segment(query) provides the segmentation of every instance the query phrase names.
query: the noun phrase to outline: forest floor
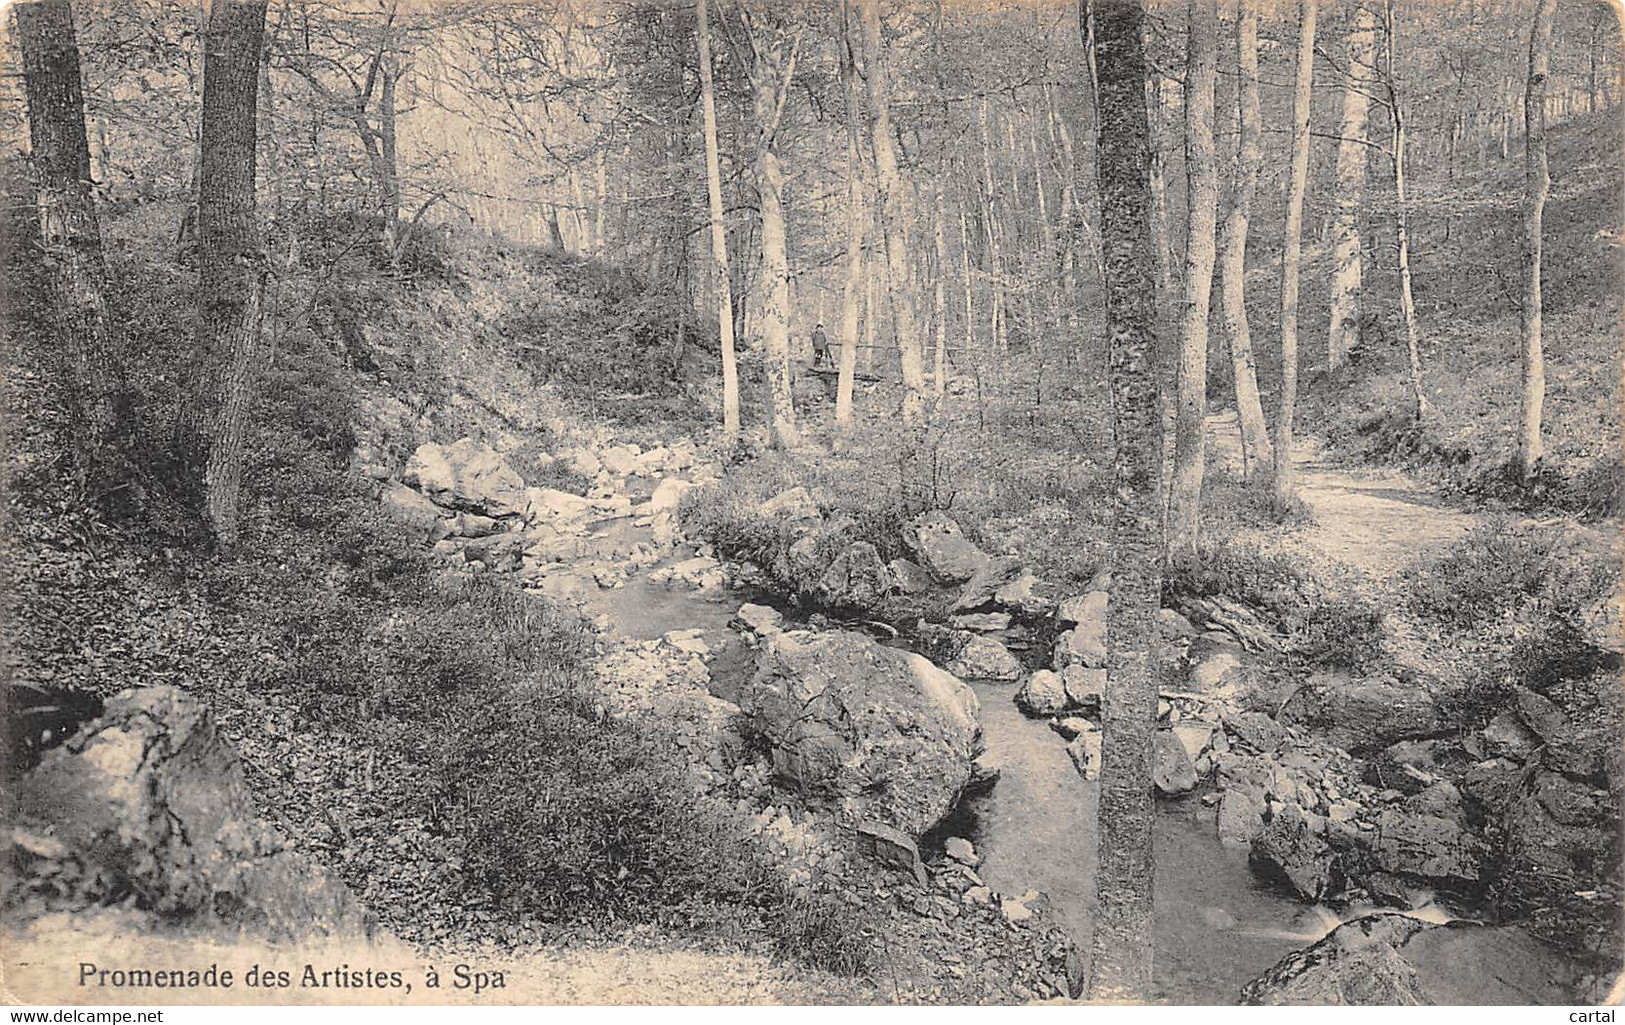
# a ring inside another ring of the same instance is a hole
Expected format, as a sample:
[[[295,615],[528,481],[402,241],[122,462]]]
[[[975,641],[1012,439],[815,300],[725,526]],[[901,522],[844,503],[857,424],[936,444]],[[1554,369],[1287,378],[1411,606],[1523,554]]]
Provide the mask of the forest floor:
[[[1308,516],[1297,537],[1376,582],[1392,578],[1420,557],[1442,552],[1483,521],[1482,517],[1455,507],[1412,474],[1395,469],[1347,469],[1324,459],[1319,438],[1299,438],[1294,453],[1299,497]],[[1212,414],[1207,419],[1209,469],[1240,479],[1242,461],[1240,431],[1234,409]]]

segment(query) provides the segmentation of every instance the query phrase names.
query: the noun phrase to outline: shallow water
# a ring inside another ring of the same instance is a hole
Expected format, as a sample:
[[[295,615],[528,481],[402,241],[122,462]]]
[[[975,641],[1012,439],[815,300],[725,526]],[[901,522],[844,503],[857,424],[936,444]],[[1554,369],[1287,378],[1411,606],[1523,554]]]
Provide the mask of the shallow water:
[[[1242,985],[1263,973],[1286,954],[1316,940],[1338,922],[1329,912],[1304,906],[1267,888],[1248,868],[1245,849],[1227,848],[1217,842],[1211,812],[1194,801],[1161,802],[1155,824],[1156,1000],[1184,1004],[1234,1003]],[[1090,941],[1097,856],[1095,822],[1098,784],[1079,777],[1059,736],[1042,721],[1027,718],[1013,705],[1011,685],[973,684],[981,702],[985,743],[1003,772],[991,793],[969,799],[943,834],[967,836],[984,859],[979,872],[991,888],[1006,894],[1036,888],[1047,894],[1058,917],[1085,951]]]
[[[1234,1004],[1242,987],[1292,952],[1316,942],[1337,925],[1364,912],[1304,905],[1260,879],[1249,869],[1246,848],[1223,846],[1217,839],[1213,811],[1194,799],[1159,801],[1155,824],[1155,1001],[1172,1004]],[[980,701],[985,744],[1003,772],[992,792],[970,798],[922,847],[956,834],[970,839],[983,859],[978,873],[993,890],[1012,895],[1041,889],[1083,953],[1092,936],[1098,784],[1079,777],[1059,736],[1043,721],[1026,718],[1013,703],[1014,684],[972,683]],[[1436,1003],[1568,1003],[1575,970],[1560,955],[1515,929],[1437,929],[1406,950]],[[699,629],[712,650],[712,692],[731,701],[754,670],[754,652],[728,624],[741,601],[778,604],[765,595],[736,592],[710,598],[648,582],[646,572],[633,575],[622,589],[589,590],[589,611],[608,615],[617,635],[650,640],[672,630]],[[648,533],[623,520],[598,526],[594,547],[609,558],[622,557]]]

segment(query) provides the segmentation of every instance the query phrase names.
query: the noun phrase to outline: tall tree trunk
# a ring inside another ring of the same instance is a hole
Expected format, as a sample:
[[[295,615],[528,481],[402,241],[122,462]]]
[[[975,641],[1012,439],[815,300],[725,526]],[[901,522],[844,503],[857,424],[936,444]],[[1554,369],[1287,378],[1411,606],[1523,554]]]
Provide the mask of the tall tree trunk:
[[[866,73],[872,120],[873,153],[876,169],[877,210],[890,278],[888,291],[904,396],[902,408],[904,423],[917,424],[923,418],[925,393],[922,345],[910,276],[905,228],[907,224],[907,199],[896,159],[889,108],[889,77],[883,54],[878,0],[859,0],[866,57]]]
[[[936,200],[933,218],[935,255],[934,294],[935,319],[934,326],[935,344],[933,374],[933,396],[939,403],[946,395],[947,359],[947,336],[946,281],[948,254],[945,229],[946,201],[943,179],[943,171],[939,169],[936,191]]]
[[[1216,73],[1216,6],[1214,0],[1188,0],[1188,46],[1185,93],[1185,146],[1188,189],[1188,219],[1185,262],[1185,289],[1178,370],[1174,465],[1167,529],[1170,565],[1177,570],[1194,570],[1199,566],[1200,506],[1204,471],[1208,336],[1212,279],[1214,270],[1217,197],[1217,175],[1213,125]]]
[[[1172,146],[1166,128],[1168,108],[1173,106],[1172,81],[1152,69],[1146,84],[1151,160],[1148,176],[1151,198],[1150,217],[1155,278],[1159,300],[1156,336],[1162,349],[1153,362],[1159,377],[1157,390],[1162,428],[1161,493],[1165,503],[1171,494],[1176,430],[1176,374],[1179,363],[1179,335],[1173,327],[1170,307],[1176,294],[1173,278],[1172,229],[1167,205],[1166,154]]]
[[[1328,367],[1334,370],[1342,365],[1358,339],[1358,311],[1363,275],[1363,260],[1357,214],[1364,198],[1368,160],[1367,132],[1369,109],[1369,86],[1375,39],[1375,17],[1365,6],[1355,6],[1345,48],[1348,71],[1343,90],[1340,136],[1336,161],[1335,213],[1332,224],[1335,269],[1329,310]]]
[[[716,279],[723,393],[724,445],[730,450],[737,444],[741,430],[739,388],[735,346],[732,292],[722,202],[717,124],[707,5],[707,0],[696,0],[698,42],[711,247]],[[604,159],[600,149],[597,170],[600,188],[596,235],[598,244],[602,246]]]
[[[1395,68],[1397,61],[1397,22],[1392,0],[1385,0],[1383,21],[1384,43],[1384,76],[1390,116],[1391,134],[1389,151],[1395,199],[1395,229],[1401,305],[1406,334],[1408,373],[1413,419],[1419,422],[1427,415],[1428,407],[1423,393],[1419,352],[1419,327],[1414,300],[1410,259],[1406,167],[1407,131]]]
[[[877,281],[885,278],[884,266],[871,252],[865,254],[865,263],[867,270],[865,281],[865,300],[863,324],[863,365],[866,373],[873,374],[875,370],[875,356],[877,348],[876,336],[880,310],[877,295]]]
[[[1160,430],[1155,363],[1156,300],[1149,218],[1151,200],[1145,94],[1146,65],[1141,40],[1142,8],[1138,0],[1093,0],[1098,83],[1097,164],[1104,252],[1109,374],[1115,452],[1111,541],[1113,582],[1107,617],[1108,676],[1102,711],[1102,763],[1098,809],[1099,859],[1089,998],[1096,1001],[1147,1002],[1153,996],[1153,793],[1151,761],[1158,688],[1152,649],[1153,616],[1160,602],[1163,547],[1160,487]]]
[[[203,386],[194,393],[204,398],[184,420],[183,458],[192,470],[202,469],[204,508],[217,543],[230,548],[236,541],[246,424],[263,355],[261,320],[266,267],[255,216],[256,142],[258,76],[267,0],[213,0],[205,39],[204,82],[201,114],[198,219],[200,294],[197,346],[203,365]]]
[[[1074,148],[1070,130],[1065,119],[1051,104],[1050,114],[1062,151],[1063,162],[1060,203],[1061,247],[1060,262],[1061,272],[1063,319],[1069,331],[1075,329],[1077,321],[1077,289],[1076,256],[1078,226],[1077,221],[1083,217],[1077,197],[1075,183],[1077,172]]]
[[[1556,0],[1537,0],[1529,45],[1529,70],[1525,98],[1526,157],[1523,256],[1525,288],[1521,321],[1522,333],[1522,361],[1521,421],[1518,442],[1519,466],[1525,479],[1532,477],[1543,455],[1542,422],[1545,386],[1542,340],[1542,293],[1541,284],[1544,206],[1551,186],[1545,136],[1545,98]]]
[[[777,130],[781,107],[781,94],[790,87],[796,59],[794,51],[783,61],[764,44],[752,73],[754,89],[754,112],[760,135],[756,153],[755,172],[761,218],[760,325],[770,403],[772,444],[785,449],[799,444],[790,375],[788,326],[790,303],[786,224],[782,205],[783,173],[777,150]]]
[[[1275,441],[1273,495],[1277,511],[1290,510],[1295,500],[1295,477],[1293,459],[1295,411],[1298,369],[1297,323],[1301,261],[1303,207],[1307,188],[1314,47],[1318,0],[1304,0],[1301,4],[1292,115],[1292,152],[1282,270],[1281,307],[1281,396]]]
[[[398,265],[401,255],[399,251],[401,239],[400,224],[401,191],[400,186],[396,108],[396,90],[399,73],[393,58],[387,58],[381,62],[380,78],[379,130],[381,160],[384,173],[380,183],[381,205],[386,251],[392,265]]]
[[[122,378],[119,361],[120,333],[107,308],[108,281],[99,222],[94,202],[81,73],[73,16],[68,0],[29,0],[15,6],[23,64],[30,133],[30,163],[36,194],[41,243],[58,316],[59,339],[73,416],[71,441],[75,476],[80,487],[101,492],[115,466],[122,427],[119,411]]]
[[[846,274],[843,291],[842,344],[837,383],[836,421],[839,428],[850,425],[859,343],[859,306],[862,298],[864,255],[864,227],[868,218],[864,205],[860,137],[861,109],[855,55],[857,44],[850,2],[842,2],[841,35],[837,45],[846,119],[847,153],[847,211]]]
[[[1241,434],[1244,480],[1253,484],[1265,476],[1272,461],[1271,444],[1259,394],[1245,298],[1246,254],[1250,215],[1262,162],[1261,117],[1258,77],[1258,12],[1254,0],[1238,0],[1237,39],[1239,77],[1237,93],[1238,137],[1232,201],[1220,238],[1222,270],[1222,314],[1233,370],[1235,399]]]
[[[984,97],[978,106],[978,119],[980,131],[983,172],[981,189],[983,224],[987,239],[988,259],[991,288],[990,333],[989,343],[993,352],[1002,357],[1006,349],[1005,336],[1006,330],[1004,280],[998,232],[994,215],[995,180],[993,176],[988,118],[988,100]]]
[[[960,225],[961,257],[964,286],[964,334],[965,338],[964,359],[971,362],[971,366],[976,366],[975,357],[974,295],[967,216],[964,207],[960,206]]]
[[[600,145],[595,155],[596,200],[593,232],[593,251],[595,255],[603,256],[605,248],[606,213],[608,187],[607,160],[604,147]],[[713,123],[712,136],[715,137],[714,120],[714,97],[713,99]]]

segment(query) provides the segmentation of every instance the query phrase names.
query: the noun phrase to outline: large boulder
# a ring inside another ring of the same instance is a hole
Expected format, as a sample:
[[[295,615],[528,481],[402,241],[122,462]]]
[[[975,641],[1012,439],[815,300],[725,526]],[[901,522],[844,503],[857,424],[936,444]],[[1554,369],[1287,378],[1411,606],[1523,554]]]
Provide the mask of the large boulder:
[[[1279,805],[1269,821],[1252,839],[1250,860],[1255,869],[1287,886],[1304,900],[1318,901],[1336,892],[1342,885],[1337,856],[1323,834],[1316,830],[1314,822],[1295,804]]]
[[[758,512],[765,517],[781,518],[796,522],[816,523],[823,518],[817,502],[807,488],[799,485],[777,493],[759,505]]]
[[[427,443],[416,450],[406,466],[404,479],[443,507],[496,517],[524,515],[528,506],[524,481],[495,449],[465,436],[448,446]]]
[[[1514,785],[1507,795],[1501,825],[1504,839],[1498,868],[1507,886],[1508,903],[1516,910],[1557,909],[1574,902],[1576,892],[1597,890],[1603,874],[1619,864],[1620,837],[1617,827],[1608,824],[1589,788],[1550,771],[1538,771],[1521,786]]]
[[[1617,739],[1609,736],[1608,731],[1593,724],[1591,728],[1582,728],[1561,708],[1548,698],[1520,686],[1515,692],[1515,703],[1520,718],[1544,746],[1543,760],[1550,766],[1572,776],[1589,778],[1598,775],[1602,768],[1605,748],[1618,746]]]
[[[856,542],[845,549],[836,557],[817,582],[814,597],[825,607],[876,613],[882,609],[894,583],[890,569],[870,542]]]
[[[1103,668],[1106,664],[1106,623],[1108,595],[1103,589],[1061,601],[1055,617],[1056,623],[1064,630],[1056,639],[1053,655],[1053,664],[1058,670],[1075,663],[1092,668]]]
[[[791,631],[765,638],[754,677],[741,693],[740,704],[756,734],[768,744],[775,773],[787,784],[807,794],[839,800],[843,816],[852,821],[878,821],[917,838],[947,815],[972,779],[972,761],[980,752],[980,708],[972,689],[922,656],[880,645],[859,633]]]
[[[1421,920],[1398,914],[1382,914],[1363,917],[1340,926],[1314,945],[1288,955],[1262,976],[1246,985],[1241,992],[1242,1005],[1293,1005],[1352,1006],[1389,1005],[1416,1006],[1429,1004],[1414,968],[1399,952],[1399,948],[1426,926]]]
[[[1386,810],[1379,816],[1372,854],[1376,866],[1388,872],[1443,881],[1477,882],[1480,874],[1480,843],[1457,819],[1436,815],[1413,813],[1401,810]]]
[[[34,911],[69,910],[111,902],[152,917],[153,927],[187,924],[234,927],[277,941],[318,936],[366,938],[377,932],[376,920],[357,904],[343,884],[289,848],[277,832],[258,817],[239,757],[219,735],[208,710],[176,687],[164,686],[125,691],[107,702],[102,716],[88,723],[63,746],[48,751],[38,766],[17,782],[10,854],[24,902],[38,902]]]
[[[1336,679],[1328,685],[1321,699],[1321,714],[1330,729],[1328,742],[1356,753],[1385,747],[1399,740],[1423,738],[1447,732],[1449,725],[1447,718],[1427,690],[1419,686],[1372,679]]]
[[[391,519],[426,539],[441,525],[442,511],[437,505],[412,488],[400,483],[393,483],[384,489],[380,497],[380,503],[385,513]]]
[[[1251,844],[1264,828],[1265,799],[1261,788],[1243,786],[1224,790],[1217,810],[1217,831],[1221,843],[1238,846]]]
[[[1240,743],[1256,751],[1266,754],[1274,752],[1280,745],[1285,735],[1284,729],[1269,716],[1261,712],[1243,712],[1238,714],[1224,717],[1223,724],[1227,732]]]
[[[994,611],[998,608],[997,595],[1001,589],[1021,578],[1024,572],[1021,562],[1013,557],[990,558],[964,585],[953,607],[954,612]]]
[[[783,629],[784,621],[782,614],[772,607],[751,603],[745,603],[737,610],[733,623],[744,627],[754,634],[761,636],[779,632]]]
[[[919,564],[941,584],[954,585],[967,583],[988,564],[990,557],[964,536],[959,524],[945,512],[933,510],[916,519],[905,532],[904,542]]]
[[[948,671],[963,678],[983,680],[1012,681],[1020,678],[1024,671],[1022,664],[1001,642],[991,637],[972,636],[961,649],[956,658],[947,665]]]
[[[1107,671],[1103,668],[1090,668],[1080,664],[1072,664],[1059,671],[1070,707],[1098,711],[1104,700],[1104,694],[1107,681]]]
[[[1069,703],[1062,678],[1058,673],[1048,670],[1038,670],[1032,674],[1015,695],[1014,701],[1022,711],[1031,716],[1046,716],[1055,715],[1065,711]]]
[[[1024,572],[1015,578],[1001,585],[994,593],[994,605],[1017,615],[1032,618],[1044,615],[1051,608],[1053,601],[1046,593],[1047,587],[1038,577],[1029,572]]]
[[[1523,723],[1517,714],[1507,709],[1496,715],[1481,731],[1480,738],[1485,754],[1492,758],[1509,758],[1519,762],[1526,761],[1542,743]]]
[[[1185,746],[1170,730],[1158,730],[1155,735],[1153,747],[1153,782],[1158,792],[1170,796],[1177,796],[1190,792],[1199,781],[1192,759]]]
[[[926,594],[932,590],[934,585],[932,578],[923,568],[911,560],[898,558],[891,561],[888,566],[893,578],[895,589],[900,593],[911,596]]]
[[[572,530],[584,525],[593,512],[591,500],[568,492],[542,487],[527,489],[526,495],[527,513],[530,520],[561,530]]]
[[[1098,780],[1101,764],[1103,735],[1099,730],[1091,728],[1079,733],[1067,746],[1067,752],[1080,776],[1089,781]]]

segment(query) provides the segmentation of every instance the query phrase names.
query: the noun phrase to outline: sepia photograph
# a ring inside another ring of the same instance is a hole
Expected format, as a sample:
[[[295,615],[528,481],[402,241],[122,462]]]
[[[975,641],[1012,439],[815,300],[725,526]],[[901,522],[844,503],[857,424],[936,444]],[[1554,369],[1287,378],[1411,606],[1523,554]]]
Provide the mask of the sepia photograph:
[[[452,1008],[773,1005],[1225,1007],[1541,1005],[1604,1022],[1625,999],[1625,106],[1625,7],[1617,0],[13,0],[0,4],[0,719],[0,1001],[59,1015],[11,1020],[163,1022],[106,1008]]]

